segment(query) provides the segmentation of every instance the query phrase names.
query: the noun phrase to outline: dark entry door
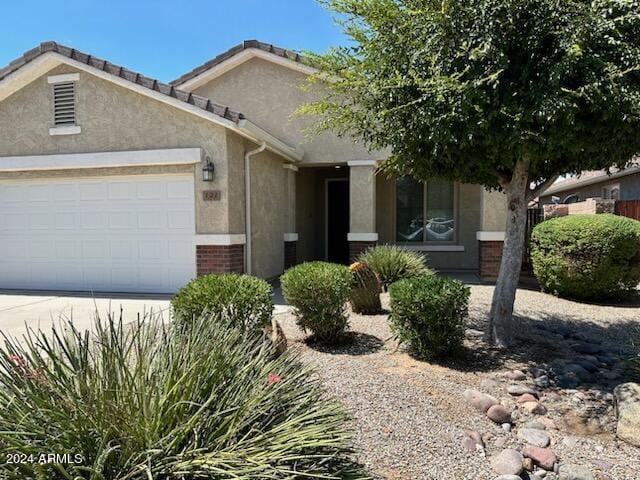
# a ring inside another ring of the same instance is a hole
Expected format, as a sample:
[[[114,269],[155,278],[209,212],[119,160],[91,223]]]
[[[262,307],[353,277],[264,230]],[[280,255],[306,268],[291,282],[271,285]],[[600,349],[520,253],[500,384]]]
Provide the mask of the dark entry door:
[[[347,238],[349,229],[349,185],[347,179],[329,179],[327,183],[327,260],[331,262],[347,264],[349,260],[349,251]]]

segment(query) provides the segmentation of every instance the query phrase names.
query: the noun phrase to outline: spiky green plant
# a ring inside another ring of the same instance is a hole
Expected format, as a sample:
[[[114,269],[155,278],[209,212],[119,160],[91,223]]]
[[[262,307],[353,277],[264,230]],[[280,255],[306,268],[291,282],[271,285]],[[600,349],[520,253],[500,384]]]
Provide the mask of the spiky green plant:
[[[380,279],[383,289],[386,291],[391,284],[399,280],[432,273],[434,272],[427,267],[425,256],[421,253],[412,251],[393,245],[379,245],[369,248],[358,257],[357,261],[367,264],[373,269]]]
[[[128,326],[117,320],[96,321],[94,334],[78,331],[69,323],[46,334],[32,331],[22,342],[6,338],[0,353],[0,474],[2,480],[35,479],[60,480],[140,480],[362,478],[359,470],[348,460],[350,437],[344,428],[345,416],[335,402],[327,398],[316,376],[300,363],[294,354],[274,355],[274,346],[222,317],[201,316],[192,322],[179,322],[167,327],[155,316]],[[39,464],[41,454],[69,454],[73,457]],[[25,454],[26,463],[6,463],[8,453]]]

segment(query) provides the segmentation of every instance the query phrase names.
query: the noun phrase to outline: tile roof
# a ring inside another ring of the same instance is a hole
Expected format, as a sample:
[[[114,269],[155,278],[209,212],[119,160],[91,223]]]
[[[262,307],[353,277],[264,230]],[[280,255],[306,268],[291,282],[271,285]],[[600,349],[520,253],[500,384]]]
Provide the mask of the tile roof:
[[[227,107],[213,102],[207,98],[182,91],[171,85],[163,83],[109,62],[68,47],[50,41],[43,43],[14,60],[8,65],[0,69],[0,81],[35,59],[48,52],[53,52],[116,76],[135,84],[199,108],[236,123],[245,117],[240,113],[233,111]]]
[[[631,174],[640,173],[640,158],[635,158],[626,169],[619,169],[611,166],[608,173],[606,170],[600,170],[584,171],[579,174],[563,179],[557,181],[541,194],[541,196],[564,192],[575,188],[589,185]]]
[[[178,85],[186,82],[214,67],[245,50],[253,48],[261,50],[302,64],[306,63],[303,56],[296,52],[278,47],[273,45],[255,40],[246,40],[241,43],[218,55],[212,59],[186,73],[177,79],[170,82],[171,85]]]

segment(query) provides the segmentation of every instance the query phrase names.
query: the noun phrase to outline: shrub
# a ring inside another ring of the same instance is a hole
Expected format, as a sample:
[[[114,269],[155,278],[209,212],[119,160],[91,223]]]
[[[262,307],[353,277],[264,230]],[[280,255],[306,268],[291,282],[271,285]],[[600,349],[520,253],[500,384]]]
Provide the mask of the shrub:
[[[224,312],[228,318],[247,329],[255,329],[267,326],[271,323],[273,308],[272,287],[264,280],[247,275],[231,274],[212,274],[199,277],[191,281],[174,296],[171,302],[176,316],[182,318],[191,318],[199,316],[204,312]]]
[[[399,280],[426,274],[433,273],[426,265],[425,256],[420,253],[404,249],[400,247],[392,245],[380,245],[369,248],[358,257],[358,261],[367,264],[375,271],[379,278],[385,291],[388,290],[389,285]]]
[[[331,342],[336,340],[343,335],[348,325],[346,310],[346,303],[349,297],[352,284],[352,276],[347,266],[323,262],[309,262],[292,267],[283,274],[281,278],[282,289],[285,300],[294,307],[298,326],[304,331],[309,331],[320,341]]]
[[[469,289],[460,281],[434,275],[428,275],[401,280],[390,285],[391,327],[398,341],[406,344],[410,353],[420,358],[436,358],[458,353],[463,345],[468,309]]]
[[[640,281],[640,222],[623,217],[606,214],[566,216],[545,221],[534,228],[531,239],[531,256],[534,273],[543,290],[557,295],[587,300],[602,300],[620,296],[636,287]]]
[[[380,297],[381,287],[380,282],[375,272],[366,264],[359,262],[354,262],[349,268],[353,275],[353,285],[351,291],[349,300],[353,311],[357,313],[368,314],[374,314],[381,311],[381,306]]]
[[[130,328],[113,319],[98,324],[95,337],[73,330],[65,336],[65,325],[55,328],[54,335],[32,334],[25,345],[19,340],[8,340],[0,350],[0,451],[36,456],[48,452],[81,456],[80,463],[0,463],[0,479],[12,480],[41,478],[51,480],[75,479],[140,480],[155,478],[167,480],[293,478],[352,478],[358,473],[345,458],[350,454],[350,439],[344,428],[345,416],[335,402],[327,397],[315,375],[288,352],[274,360],[273,347],[253,332],[249,333],[224,316],[209,314],[165,327],[158,318],[147,318]]]

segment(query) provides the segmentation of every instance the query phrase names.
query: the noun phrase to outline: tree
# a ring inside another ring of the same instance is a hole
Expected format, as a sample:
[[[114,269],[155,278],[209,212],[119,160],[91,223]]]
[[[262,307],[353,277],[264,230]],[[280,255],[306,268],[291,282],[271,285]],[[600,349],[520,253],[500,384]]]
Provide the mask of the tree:
[[[493,297],[488,332],[490,340],[503,347],[512,343],[512,313],[521,264],[528,202],[562,175],[612,166],[624,167],[640,149],[640,5],[638,0],[324,0],[324,4],[334,12],[350,41],[348,46],[330,49],[325,55],[312,55],[310,59],[320,70],[311,80],[326,85],[327,94],[317,101],[302,108],[302,113],[319,115],[318,129],[329,129],[361,139],[372,149],[389,149],[391,155],[381,168],[390,173],[424,179],[435,177],[480,184],[489,189],[501,189],[507,196],[508,212],[502,262]]]

